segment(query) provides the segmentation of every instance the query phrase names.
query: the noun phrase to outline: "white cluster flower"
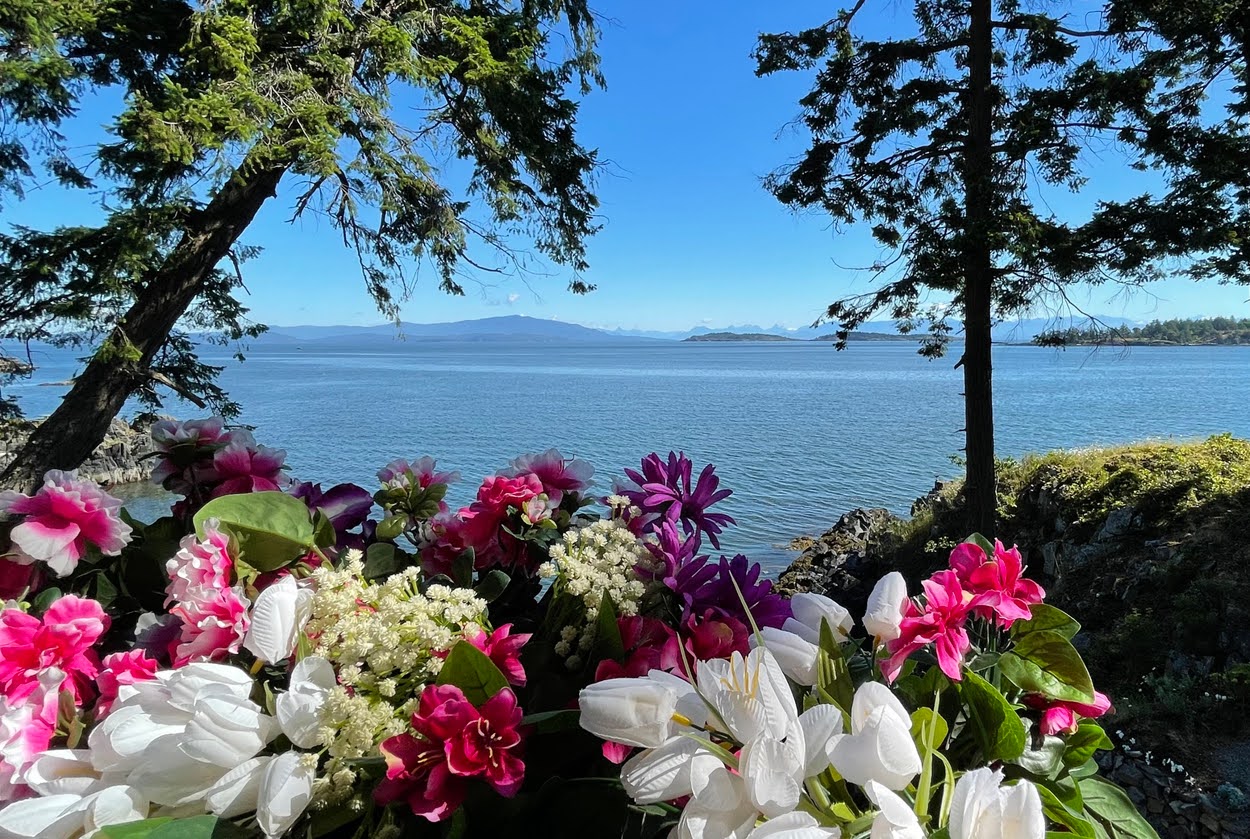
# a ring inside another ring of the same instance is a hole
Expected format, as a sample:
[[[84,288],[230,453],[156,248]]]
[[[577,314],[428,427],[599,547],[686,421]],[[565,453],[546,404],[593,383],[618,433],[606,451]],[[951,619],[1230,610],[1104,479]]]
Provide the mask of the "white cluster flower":
[[[637,566],[650,566],[654,560],[644,544],[618,519],[603,519],[566,532],[560,541],[550,546],[549,553],[554,572],[558,593],[568,595],[581,601],[582,613],[575,618],[575,622],[560,628],[560,638],[554,648],[557,655],[570,658],[566,663],[572,670],[580,666],[581,658],[577,653],[589,651],[594,643],[594,626],[605,592],[620,616],[638,615],[640,603],[647,591],[647,585],[636,573]]]

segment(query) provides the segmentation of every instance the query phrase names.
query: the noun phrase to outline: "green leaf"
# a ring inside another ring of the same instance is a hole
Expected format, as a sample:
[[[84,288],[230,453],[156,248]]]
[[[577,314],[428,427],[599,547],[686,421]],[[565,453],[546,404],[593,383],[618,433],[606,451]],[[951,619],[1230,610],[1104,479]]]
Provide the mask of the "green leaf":
[[[284,493],[273,491],[223,496],[210,501],[194,515],[194,522],[197,534],[204,536],[204,523],[209,519],[217,518],[221,526],[237,541],[241,559],[258,571],[267,572],[284,567],[311,551],[316,546],[313,522],[307,506],[300,500]]]
[[[105,826],[100,829],[100,834],[108,839],[243,839],[251,834],[229,821],[210,815],[179,819],[164,817],[123,824]]]
[[[1014,709],[997,689],[975,673],[965,672],[958,689],[960,697],[967,709],[969,720],[967,729],[971,731],[984,757],[988,760],[1015,760],[1023,753],[1026,743],[1026,732],[1022,722]]]
[[[1027,634],[1040,631],[1053,631],[1067,639],[1071,639],[1079,632],[1081,625],[1072,617],[1056,607],[1045,604],[1037,604],[1030,607],[1032,618],[1027,621],[1017,621],[1012,626],[1010,632],[1013,637],[1017,637]]]
[[[473,584],[473,577],[475,561],[475,550],[471,547],[458,554],[452,562],[449,575],[457,588],[471,588]]]
[[[926,751],[937,750],[949,734],[949,727],[945,719],[939,715],[935,715],[932,709],[927,707],[923,707],[918,709],[911,714],[911,735],[913,740],[922,746],[922,754]],[[927,741],[932,726],[936,726],[932,742]]]
[[[817,683],[818,688],[831,698],[844,714],[849,714],[854,694],[854,685],[841,647],[827,621],[822,618],[819,636]]]
[[[384,542],[375,542],[366,548],[363,570],[364,577],[369,580],[376,580],[386,578],[400,570],[401,566],[401,555],[395,545]]]
[[[41,614],[53,605],[64,594],[58,587],[52,587],[42,590],[31,602],[31,608],[34,613]]]
[[[330,519],[322,512],[318,510],[313,514],[314,530],[314,541],[318,548],[324,548],[334,546],[337,537]]]
[[[995,557],[995,547],[994,543],[980,533],[974,533],[964,540],[964,544],[972,544],[976,545],[982,549],[988,559]]]
[[[387,540],[398,538],[405,530],[409,519],[404,515],[390,515],[383,518],[377,525],[375,530],[375,534],[378,539]]]
[[[501,690],[507,687],[507,681],[503,674],[488,656],[466,641],[462,641],[455,644],[450,650],[437,679],[438,685],[453,685],[459,688],[470,702],[479,707]]]
[[[482,578],[474,588],[476,595],[489,604],[502,595],[511,581],[511,579],[507,573],[499,569],[493,569]]]
[[[108,839],[145,839],[151,836],[157,828],[175,821],[172,817],[161,817],[120,824],[107,825],[100,828],[99,835]]]
[[[1087,817],[1102,827],[1111,839],[1158,839],[1158,834],[1139,812],[1122,789],[1101,777],[1092,776],[1079,781]]]
[[[1049,789],[1045,785],[1035,784],[1043,805],[1043,811],[1047,819],[1068,829],[1070,835],[1074,835],[1083,839],[1096,839],[1096,834],[1094,828],[1084,815],[1073,812]]]
[[[1057,632],[1044,630],[1025,634],[1020,637],[1011,651],[1000,658],[999,665],[1002,674],[1020,689],[1032,693],[1038,693],[1053,699],[1085,703],[1094,702],[1094,689],[1089,673],[1079,654],[1067,638]]]
[[[1097,723],[1086,721],[1079,724],[1077,731],[1066,737],[1066,749],[1063,756],[1063,763],[1070,768],[1079,766],[1084,764],[1093,758],[1096,751],[1113,749],[1113,744],[1101,727]]]
[[[530,727],[534,735],[562,733],[579,729],[580,711],[576,709],[567,709],[535,713],[523,717],[521,724]]]
[[[1024,751],[1014,762],[1022,768],[1034,775],[1044,778],[1053,777],[1064,764],[1065,742],[1061,737],[1047,735],[1042,737],[1040,745],[1036,747],[1031,738],[1027,738],[1027,746]]]
[[[595,648],[596,657],[600,660],[608,659],[617,660],[624,658],[625,651],[617,620],[614,603],[605,589],[602,596],[596,623]]]

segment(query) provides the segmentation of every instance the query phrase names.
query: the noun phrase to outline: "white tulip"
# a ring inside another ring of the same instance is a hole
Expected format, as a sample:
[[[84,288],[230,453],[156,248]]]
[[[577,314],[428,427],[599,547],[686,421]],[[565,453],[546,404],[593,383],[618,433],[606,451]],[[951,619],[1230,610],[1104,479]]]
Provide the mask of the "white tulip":
[[[282,835],[298,820],[310,802],[315,774],[315,760],[309,761],[300,752],[286,752],[274,758],[265,768],[261,777],[256,816],[262,832],[270,838]]]
[[[1025,780],[1009,787],[1001,787],[1003,775],[1000,771],[983,768],[966,773],[956,782],[948,827],[951,839],[1042,839],[1045,835],[1045,822],[1040,797],[1035,787]]]
[[[61,794],[51,796],[23,799],[9,803],[0,810],[0,839],[66,839],[82,831],[83,815],[77,808],[83,797],[72,794]]]
[[[729,729],[728,733],[744,745],[764,735],[781,741],[798,728],[798,713],[789,683],[774,656],[764,647],[756,647],[745,657],[736,651],[729,658],[697,662],[697,677],[699,692]]]
[[[822,827],[811,814],[801,811],[794,811],[769,820],[758,826],[748,835],[748,839],[837,839],[842,833],[836,828]]]
[[[729,772],[719,759],[709,754],[698,754],[691,760],[692,797],[683,810],[676,832],[678,839],[747,839],[760,814],[748,799],[743,778]]]
[[[798,720],[804,743],[804,778],[815,777],[831,765],[829,755],[835,743],[844,735],[842,713],[836,706],[822,704],[814,706],[801,714]]]
[[[114,785],[101,790],[85,798],[77,808],[82,814],[82,829],[87,835],[106,826],[124,824],[142,820],[148,817],[150,802],[142,792],[130,786],[122,785]]]
[[[820,594],[808,593],[797,593],[791,599],[791,604],[793,617],[783,623],[782,629],[799,635],[811,643],[818,644],[821,625],[822,621],[828,623],[835,639],[840,642],[846,640],[854,624],[853,618],[847,610],[831,599]]]
[[[93,729],[88,738],[93,768],[101,772],[127,772],[137,768],[144,762],[144,755],[153,742],[162,737],[182,734],[191,715],[172,713],[153,714],[140,704],[119,708],[114,708],[100,725]]]
[[[314,748],[320,746],[321,711],[327,698],[336,685],[336,678],[332,666],[325,658],[310,656],[301,660],[292,670],[288,692],[278,695],[275,701],[277,718],[282,731],[293,744],[300,748]]]
[[[704,748],[702,742],[690,736],[677,735],[656,748],[642,751],[625,762],[621,769],[621,780],[626,793],[638,804],[651,804],[687,796],[692,793],[690,770],[691,759]]]
[[[892,790],[902,790],[922,768],[920,757],[910,733],[910,719],[901,703],[884,684],[868,681],[857,690],[852,703],[851,720],[851,734],[840,738],[831,745],[830,758],[833,767],[848,781],[863,786],[868,780],[874,780]]]
[[[128,783],[142,791],[155,804],[176,807],[199,801],[199,813],[203,812],[203,796],[228,770],[223,767],[189,758],[181,752],[182,734],[171,734],[154,741],[140,765],[128,775]]]
[[[271,663],[287,659],[294,651],[299,635],[311,614],[313,593],[309,588],[299,585],[295,578],[288,575],[264,589],[258,596],[250,614],[250,624],[242,645],[263,661]]]
[[[754,634],[748,639],[752,650],[758,646],[764,646],[772,653],[785,675],[799,685],[805,687],[815,686],[818,680],[818,662],[819,646],[794,633],[772,627],[763,627],[760,631],[758,639]]]
[[[874,780],[868,780],[864,786],[865,793],[880,811],[875,817],[871,828],[870,839],[926,839],[926,834],[920,825],[917,816],[910,805],[897,794]]]
[[[71,794],[85,796],[98,791],[109,785],[93,767],[89,750],[54,749],[43,752],[32,762],[25,775],[25,783],[40,796]]]
[[[804,777],[804,749],[802,732],[788,736],[784,742],[767,737],[761,737],[746,744],[741,753],[740,770],[749,800],[754,807],[767,818],[775,818],[794,810],[800,799]]]
[[[677,710],[679,695],[673,687],[648,678],[615,678],[589,685],[579,692],[580,726],[603,740],[644,748],[655,748],[669,740],[673,717]]]
[[[277,735],[277,726],[273,718],[263,713],[259,706],[249,700],[240,700],[233,696],[209,694],[197,700],[192,718],[187,724],[180,746],[181,752],[191,759],[216,765],[227,771],[253,757]]]
[[[193,711],[195,702],[200,696],[208,693],[229,695],[241,699],[247,699],[255,686],[254,678],[243,669],[229,665],[206,662],[196,662],[175,670],[163,672],[168,673],[165,678],[169,693],[169,704],[175,708],[187,712]]]
[[[208,811],[221,818],[231,819],[257,809],[264,772],[273,758],[268,756],[263,756],[247,761],[224,775],[206,792],[205,801]]]
[[[901,573],[894,571],[885,575],[878,581],[869,597],[863,623],[868,633],[876,639],[878,643],[893,640],[899,637],[901,623],[908,598],[906,582]]]

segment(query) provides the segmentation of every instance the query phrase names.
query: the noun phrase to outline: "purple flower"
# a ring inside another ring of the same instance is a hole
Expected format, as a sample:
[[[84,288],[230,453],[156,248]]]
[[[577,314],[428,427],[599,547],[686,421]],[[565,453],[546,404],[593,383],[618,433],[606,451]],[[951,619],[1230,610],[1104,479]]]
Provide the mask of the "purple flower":
[[[653,534],[656,541],[646,540],[644,544],[655,560],[652,567],[637,566],[637,573],[645,579],[660,580],[670,589],[679,593],[690,590],[680,585],[678,579],[679,573],[687,569],[695,562],[700,543],[697,533],[684,537],[672,522],[665,520],[660,523],[658,531]],[[688,586],[689,572],[683,578]],[[707,557],[698,558],[706,563]]]
[[[368,517],[373,505],[373,498],[367,490],[351,483],[339,484],[323,492],[320,483],[296,482],[290,490],[290,494],[304,501],[312,512],[321,512],[327,517],[335,531],[340,534],[361,525]]]
[[[638,488],[625,490],[623,494],[645,514],[656,514],[662,519],[674,522],[681,521],[686,534],[706,535],[714,548],[720,548],[718,536],[726,525],[736,523],[728,514],[707,512],[708,508],[731,495],[732,490],[718,490],[719,479],[714,473],[714,465],[707,465],[692,485],[692,462],[683,454],[670,452],[666,463],[656,452],[642,459],[641,472],[627,469],[626,474]]]
[[[698,576],[703,582],[695,589],[689,590],[688,611],[704,615],[708,609],[727,617],[734,617],[749,624],[743,601],[757,625],[780,628],[792,614],[789,601],[772,591],[773,583],[769,580],[760,580],[762,568],[758,563],[750,563],[745,556],[737,555],[732,558],[721,557],[713,575],[709,578],[706,572],[708,566],[704,566]]]

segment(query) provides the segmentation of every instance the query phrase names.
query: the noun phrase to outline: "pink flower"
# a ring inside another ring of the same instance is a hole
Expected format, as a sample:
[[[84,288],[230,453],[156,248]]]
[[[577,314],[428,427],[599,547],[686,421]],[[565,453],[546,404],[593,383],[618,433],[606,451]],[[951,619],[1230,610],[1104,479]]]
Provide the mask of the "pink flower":
[[[640,616],[619,617],[617,622],[626,656],[623,662],[606,659],[600,662],[596,670],[594,682],[603,681],[610,678],[646,676],[651,670],[660,670],[668,672],[679,672],[681,667],[681,655],[677,635],[674,630],[661,620]]]
[[[440,513],[429,520],[429,539],[421,549],[421,564],[423,570],[429,577],[440,574],[449,575],[454,560],[470,546],[466,529],[466,522],[457,515],[449,513]]]
[[[202,541],[193,534],[184,537],[180,543],[180,549],[175,556],[166,562],[166,570],[170,581],[167,587],[166,605],[187,600],[189,596],[188,592],[198,588],[225,589],[230,587],[233,576],[234,563],[229,553],[229,537],[219,530],[218,519],[208,519],[204,524],[205,537]]]
[[[511,624],[505,624],[489,634],[480,630],[474,634],[464,636],[468,642],[488,656],[504,675],[509,683],[516,686],[524,686],[526,682],[526,675],[519,658],[520,649],[531,639],[531,634],[511,634]]]
[[[1028,620],[1032,618],[1030,606],[1041,603],[1044,597],[1044,590],[1034,581],[1022,578],[1023,562],[1017,547],[1006,550],[1000,541],[995,541],[995,558],[989,560],[981,546],[970,543],[961,544],[951,553],[950,564],[962,584],[973,596],[971,607],[973,613],[986,620],[995,619],[1002,628],[1007,629],[1017,620]]]
[[[94,544],[105,556],[118,555],[130,539],[131,527],[120,519],[121,501],[109,495],[93,482],[78,479],[74,472],[51,470],[45,474],[44,484],[32,497],[12,491],[0,492],[0,514],[25,516],[25,520],[11,530],[12,558],[23,565],[42,560],[60,576],[70,575],[87,551],[88,545]]]
[[[72,595],[61,596],[43,615],[42,620],[17,609],[6,609],[0,612],[0,690],[10,703],[19,702],[32,694],[38,687],[40,675],[53,667],[62,672],[66,682],[65,688],[72,693],[78,705],[82,705],[92,690],[92,683],[98,673],[98,658],[92,647],[109,626],[110,620],[98,603]]]
[[[463,522],[461,534],[465,543],[475,549],[475,566],[479,570],[503,563],[505,559],[505,553],[501,538],[500,528],[509,514],[510,508],[522,509],[526,503],[542,493],[542,484],[534,474],[516,477],[491,476],[486,478],[478,491],[477,498],[469,507],[461,510],[458,515]]]
[[[279,490],[289,483],[289,479],[282,471],[286,455],[284,450],[270,448],[256,444],[251,434],[245,431],[235,431],[232,436],[229,444],[215,453],[213,457],[213,468],[220,483],[210,492],[213,498],[226,495]]]
[[[559,505],[565,492],[581,492],[591,486],[594,469],[589,463],[576,459],[564,459],[558,449],[552,448],[540,454],[525,454],[511,461],[510,468],[500,471],[500,476],[513,477],[532,475],[539,479],[543,491],[554,505]]]
[[[10,697],[0,697],[0,802],[26,796],[30,790],[24,785],[25,773],[38,755],[47,750],[55,734],[58,715],[60,690],[66,674],[55,668],[49,668],[41,673],[32,692],[22,700],[15,700]]]
[[[466,778],[482,777],[503,797],[513,797],[519,789],[524,777],[524,765],[518,755],[521,738],[517,729],[523,717],[512,689],[501,690],[479,708],[470,703],[460,689],[450,685],[429,686],[422,692],[419,707],[410,722],[420,738],[405,733],[386,740],[379,746],[387,765],[386,779],[375,788],[375,800],[383,805],[404,799],[415,813],[432,822],[442,821],[454,813],[464,799]]]
[[[212,464],[213,453],[230,442],[233,434],[225,430],[224,420],[219,416],[183,422],[164,420],[154,423],[150,432],[155,448],[162,456],[152,475],[153,482],[179,494],[189,494],[196,484],[216,481],[216,474]]]
[[[411,462],[398,458],[377,471],[377,478],[387,488],[409,489],[414,483],[423,489],[435,484],[449,484],[459,481],[460,475],[459,471],[447,472],[436,472],[436,459],[426,456]]]
[[[687,619],[684,629],[685,647],[695,659],[702,661],[713,659],[728,658],[736,651],[745,655],[749,650],[749,631],[745,623],[734,617],[720,614],[714,609],[708,608],[698,620],[693,614]]]
[[[971,597],[961,586],[956,571],[940,571],[922,583],[926,602],[922,611],[911,599],[906,604],[898,638],[887,642],[889,658],[882,663],[882,671],[887,681],[892,683],[900,674],[904,661],[913,653],[932,644],[942,672],[954,681],[960,681],[962,660],[972,645],[964,628],[969,611]]]
[[[1024,704],[1031,708],[1042,710],[1040,725],[1043,734],[1050,735],[1069,734],[1075,732],[1079,723],[1079,717],[1095,719],[1102,716],[1113,709],[1109,697],[1095,690],[1094,695],[1095,699],[1094,703],[1088,704],[1051,699],[1037,694],[1031,694],[1024,697]]]
[[[181,667],[193,661],[219,660],[238,652],[249,626],[248,609],[250,604],[241,587],[219,589],[206,586],[187,591],[187,598],[168,611],[182,621],[180,640],[172,654],[174,667]]]
[[[114,653],[105,657],[101,664],[102,668],[96,680],[99,696],[95,710],[95,716],[97,720],[107,714],[113,702],[117,698],[120,687],[154,679],[158,668],[158,661],[148,657],[143,649],[134,649],[127,652]]]

